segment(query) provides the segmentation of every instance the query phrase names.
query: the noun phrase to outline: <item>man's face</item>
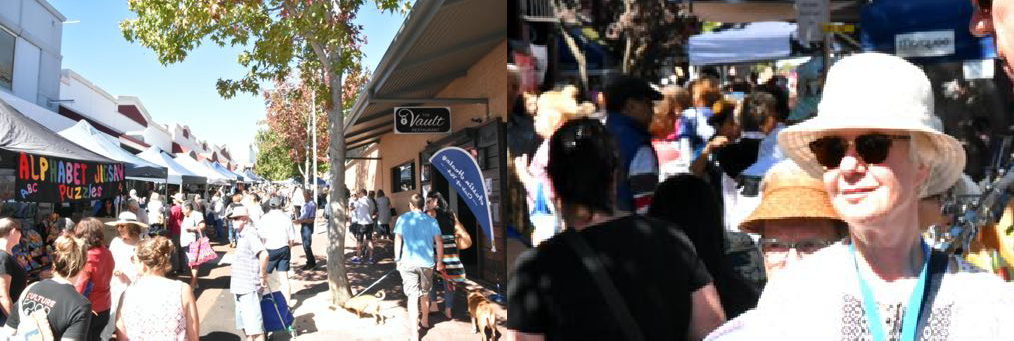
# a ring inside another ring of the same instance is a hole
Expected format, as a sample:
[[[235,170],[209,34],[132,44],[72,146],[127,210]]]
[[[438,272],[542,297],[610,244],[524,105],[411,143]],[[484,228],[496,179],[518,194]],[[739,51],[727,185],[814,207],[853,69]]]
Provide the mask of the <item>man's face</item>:
[[[764,257],[766,270],[769,278],[779,271],[801,260],[817,250],[803,245],[820,245],[816,243],[831,243],[837,240],[834,222],[828,219],[793,218],[789,219],[768,220],[763,222],[762,239],[773,239],[783,243],[797,244],[795,248],[787,248],[780,246],[766,246],[762,240],[762,250]]]
[[[631,98],[628,99],[624,108],[624,115],[631,117],[646,129],[650,126],[651,121],[654,111],[653,101],[649,99],[639,98]]]
[[[995,47],[998,59],[1002,61],[1004,71],[1014,80],[1014,69],[1007,58],[1014,57],[1014,19],[1010,16],[1014,1],[1008,0],[996,0],[992,1],[991,9],[985,9],[979,8],[977,0],[970,0],[975,8],[969,26],[970,31],[973,35],[980,36],[993,35]]]
[[[190,214],[192,210],[187,206],[183,206],[182,209],[183,216],[184,215],[188,215]]]

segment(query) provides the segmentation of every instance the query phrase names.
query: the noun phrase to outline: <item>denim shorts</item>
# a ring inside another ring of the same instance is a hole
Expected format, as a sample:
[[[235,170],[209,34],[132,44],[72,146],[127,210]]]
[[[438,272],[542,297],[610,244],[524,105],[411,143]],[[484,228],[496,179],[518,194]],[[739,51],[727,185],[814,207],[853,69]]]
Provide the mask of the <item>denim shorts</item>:
[[[268,250],[269,259],[268,263],[267,272],[272,274],[275,270],[285,272],[290,271],[291,252],[289,246],[285,246],[278,249]]]
[[[234,294],[235,300],[235,312],[236,328],[243,331],[247,336],[264,334],[264,326],[260,302],[260,295],[257,291],[244,294]]]

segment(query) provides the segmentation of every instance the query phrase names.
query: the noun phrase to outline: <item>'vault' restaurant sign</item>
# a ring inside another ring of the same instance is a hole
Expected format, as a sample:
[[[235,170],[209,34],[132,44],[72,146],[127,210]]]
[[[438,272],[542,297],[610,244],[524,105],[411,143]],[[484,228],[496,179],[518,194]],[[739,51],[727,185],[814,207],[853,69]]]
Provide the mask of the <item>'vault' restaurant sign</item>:
[[[451,129],[450,114],[450,109],[447,107],[395,107],[394,112],[395,126],[394,131],[398,134],[422,134],[449,133]]]
[[[16,200],[30,202],[50,202],[54,203],[72,201],[94,200],[114,197],[123,191],[123,184],[125,177],[125,169],[122,163],[111,164],[79,161],[24,153],[20,153],[17,172],[15,195]]]

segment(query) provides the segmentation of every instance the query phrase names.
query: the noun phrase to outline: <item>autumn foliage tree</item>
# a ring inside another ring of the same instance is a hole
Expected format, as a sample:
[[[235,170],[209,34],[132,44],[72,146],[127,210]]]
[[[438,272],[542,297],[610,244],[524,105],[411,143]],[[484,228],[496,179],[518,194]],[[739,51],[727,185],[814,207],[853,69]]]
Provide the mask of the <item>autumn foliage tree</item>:
[[[228,99],[240,92],[260,94],[262,83],[297,77],[317,94],[318,107],[327,113],[326,123],[328,128],[331,179],[333,184],[344,184],[345,142],[344,138],[345,98],[344,93],[357,87],[347,84],[346,77],[361,71],[362,46],[365,42],[363,27],[355,22],[356,12],[368,1],[385,11],[407,10],[409,3],[405,0],[144,0],[128,0],[129,9],[138,16],[120,23],[125,39],[152,49],[161,64],[177,63],[185,59],[190,51],[208,42],[221,46],[240,46],[244,48],[237,58],[237,62],[249,71],[241,79],[219,79],[216,86],[220,95]],[[344,248],[347,199],[341,190],[344,186],[331,186],[328,256],[327,266],[329,289],[333,306],[339,305],[351,297],[344,261]]]
[[[265,178],[274,181],[284,180],[296,176],[299,172],[296,164],[292,162],[289,151],[290,148],[284,143],[276,131],[268,129],[259,129],[255,136],[255,144],[258,150],[255,163],[256,173]]]

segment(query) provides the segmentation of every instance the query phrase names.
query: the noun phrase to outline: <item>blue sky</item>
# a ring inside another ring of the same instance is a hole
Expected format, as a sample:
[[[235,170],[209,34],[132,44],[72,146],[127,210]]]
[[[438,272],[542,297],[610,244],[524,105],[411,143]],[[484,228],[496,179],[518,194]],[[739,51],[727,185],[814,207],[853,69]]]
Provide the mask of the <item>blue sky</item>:
[[[216,144],[228,144],[237,160],[244,163],[257,128],[257,122],[265,117],[263,97],[259,95],[240,94],[227,100],[220,97],[214,85],[218,78],[239,78],[246,72],[235,60],[241,48],[221,48],[214,44],[206,44],[191,52],[183,62],[166,66],[159,64],[153,51],[136,43],[127,43],[119,29],[119,21],[136,16],[127,9],[126,1],[48,0],[51,4],[71,22],[64,25],[62,44],[62,68],[73,70],[113,96],[126,95],[137,96],[148,110],[154,120],[171,127],[176,123],[188,125],[197,137]],[[399,29],[404,18],[402,14],[381,13],[370,0],[360,10],[357,21],[365,27],[368,43],[364,49],[367,65],[374,70]]]

